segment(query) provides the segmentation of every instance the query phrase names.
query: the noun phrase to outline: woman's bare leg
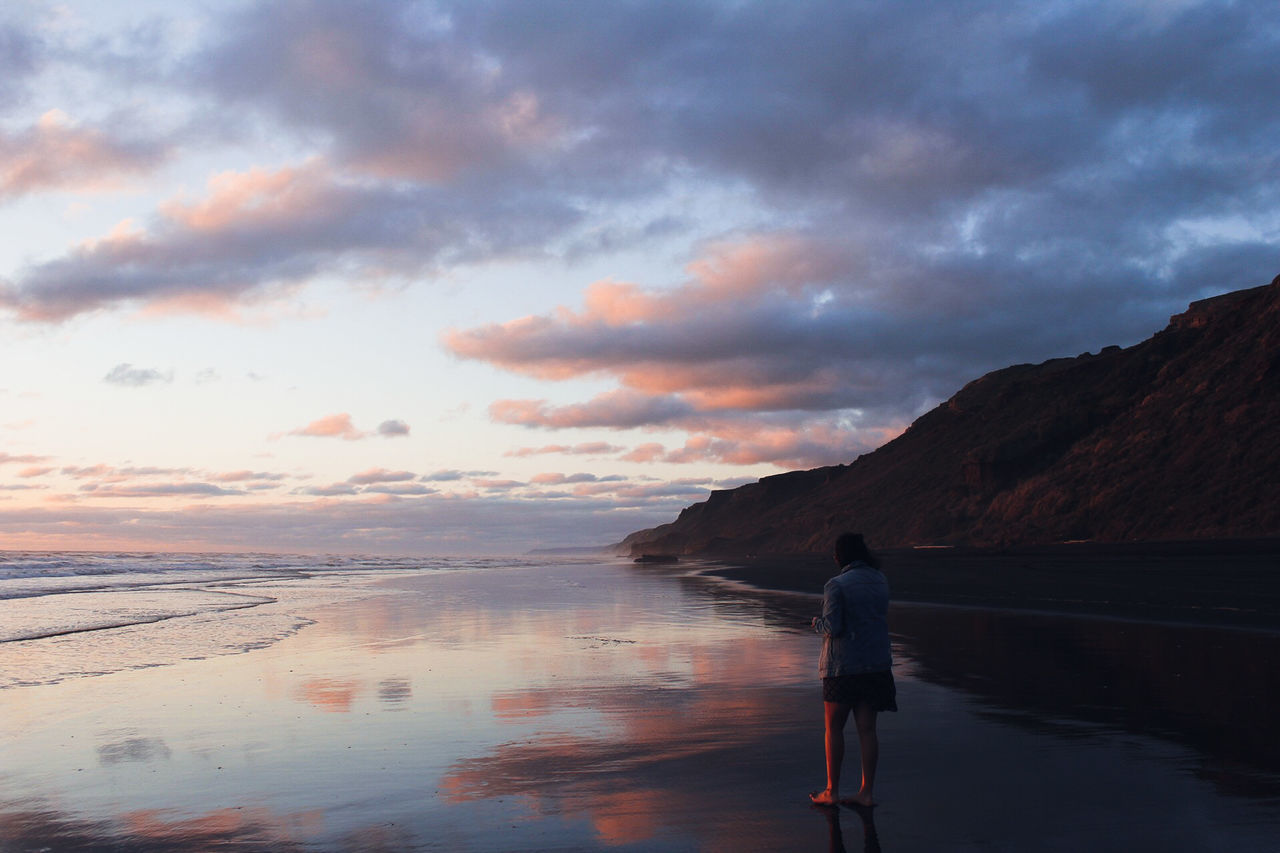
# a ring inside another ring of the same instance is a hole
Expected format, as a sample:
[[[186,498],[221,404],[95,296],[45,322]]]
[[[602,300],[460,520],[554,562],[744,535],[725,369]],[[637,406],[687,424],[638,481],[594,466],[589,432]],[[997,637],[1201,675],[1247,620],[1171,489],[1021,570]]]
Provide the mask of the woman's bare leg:
[[[866,701],[858,703],[854,711],[854,716],[859,738],[862,775],[860,789],[849,801],[865,806],[871,806],[875,804],[872,796],[874,781],[878,759],[877,711]]]
[[[822,805],[835,805],[839,798],[839,784],[845,747],[843,730],[851,710],[850,706],[824,701],[825,748],[827,771],[827,787],[824,791],[811,793],[810,798],[814,803]]]

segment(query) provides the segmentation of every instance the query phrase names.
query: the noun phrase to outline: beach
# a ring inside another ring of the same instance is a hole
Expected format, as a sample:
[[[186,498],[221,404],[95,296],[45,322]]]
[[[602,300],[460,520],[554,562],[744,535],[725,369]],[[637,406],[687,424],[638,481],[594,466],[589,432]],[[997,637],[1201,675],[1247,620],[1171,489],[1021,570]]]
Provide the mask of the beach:
[[[1280,539],[1242,539],[1181,542],[1065,543],[998,548],[942,547],[887,549],[881,555],[886,574],[892,578],[894,600],[996,609],[1066,613],[1154,621],[1280,630]],[[798,556],[737,557],[708,561],[707,572],[759,588],[819,594],[832,571],[829,556],[802,555]]]
[[[285,571],[249,580],[215,577],[179,590],[197,614],[0,643],[0,850],[586,850],[1274,850],[1280,835],[1280,758],[1271,729],[1280,633],[1231,627],[898,602],[890,613],[901,712],[881,716],[881,767],[874,813],[814,809],[805,794],[823,784],[821,708],[816,676],[817,638],[806,629],[818,603],[814,594],[761,589],[706,573],[706,565],[636,566],[624,561],[542,559]],[[253,595],[268,602],[229,610],[219,594]],[[28,616],[35,602],[12,597]]]

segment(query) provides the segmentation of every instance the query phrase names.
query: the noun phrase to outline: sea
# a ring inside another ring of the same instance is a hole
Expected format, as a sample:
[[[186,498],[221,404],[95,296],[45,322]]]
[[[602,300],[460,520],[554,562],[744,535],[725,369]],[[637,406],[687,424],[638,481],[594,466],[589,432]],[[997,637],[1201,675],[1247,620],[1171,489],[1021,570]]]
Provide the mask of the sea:
[[[245,652],[271,645],[312,623],[298,611],[367,594],[373,581],[422,572],[487,571],[529,562],[519,558],[419,558],[336,555],[288,555],[261,553],[184,553],[0,551],[0,688],[53,683],[74,678]],[[34,641],[39,641],[39,654],[32,654]]]

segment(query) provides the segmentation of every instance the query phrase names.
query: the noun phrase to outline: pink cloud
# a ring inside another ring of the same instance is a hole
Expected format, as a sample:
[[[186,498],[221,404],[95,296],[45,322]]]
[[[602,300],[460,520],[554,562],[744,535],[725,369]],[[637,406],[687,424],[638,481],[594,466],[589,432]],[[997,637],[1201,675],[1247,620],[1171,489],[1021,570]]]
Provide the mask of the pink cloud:
[[[18,472],[17,476],[24,478],[30,478],[42,476],[55,470],[55,467],[41,466],[33,466],[22,469]]]
[[[792,425],[773,425],[728,421],[709,423],[705,432],[692,435],[683,446],[663,454],[660,461],[678,463],[716,462],[739,465],[773,464],[785,468],[809,468],[846,462],[877,447],[900,434],[907,424],[900,423],[881,428],[855,430],[835,420],[828,419]]]
[[[744,301],[754,305],[776,294],[809,303],[810,297],[851,264],[846,252],[794,234],[763,234],[710,246],[705,257],[688,265],[691,280],[676,288],[646,290],[634,284],[605,280],[586,287],[582,312],[561,306],[549,316],[530,316],[466,330],[450,329],[443,337],[444,346],[460,357],[486,361],[514,372],[546,379],[562,379],[598,372],[617,372],[639,364],[642,368],[701,363],[707,358],[748,356],[753,350],[752,340],[727,341],[708,350],[704,336],[695,332],[674,349],[663,336],[663,329],[684,332],[690,326],[708,327],[708,319],[723,317],[725,310]]]
[[[50,457],[46,456],[26,454],[20,455],[16,455],[0,452],[0,464],[27,464],[40,463],[48,460]]]
[[[539,245],[576,224],[581,212],[566,202],[542,193],[492,199],[481,193],[448,193],[431,184],[406,186],[397,181],[376,181],[352,171],[352,164],[314,157],[296,166],[220,173],[210,180],[203,198],[178,197],[162,203],[142,225],[127,220],[98,240],[87,241],[50,260],[30,266],[0,290],[0,303],[27,321],[58,322],[81,313],[123,305],[138,307],[145,312],[196,311],[216,317],[240,320],[239,307],[278,301],[318,275],[339,269],[352,278],[373,282],[408,277],[439,265],[481,260]]]
[[[689,433],[683,448],[644,443],[619,457],[622,461],[641,462],[806,465],[847,461],[896,434],[915,412],[903,410],[933,402],[918,387],[905,396],[902,389],[910,371],[889,354],[902,343],[887,337],[874,297],[848,283],[861,264],[855,249],[794,234],[757,234],[708,246],[703,256],[688,265],[689,280],[674,288],[646,289],[630,283],[600,280],[586,289],[581,310],[561,306],[548,314],[446,333],[443,345],[461,357],[482,360],[511,371],[543,379],[609,376],[619,387],[578,403],[556,404],[544,399],[500,399],[489,405],[493,421],[533,428],[677,429]]]
[[[115,470],[112,466],[99,463],[91,466],[68,466],[61,469],[62,474],[75,478],[96,477],[108,475]]]
[[[250,229],[277,228],[293,219],[318,217],[328,212],[335,199],[328,193],[328,169],[317,159],[300,166],[270,171],[255,167],[245,172],[226,171],[209,178],[207,196],[198,202],[173,200],[160,205],[160,212],[170,222],[194,232],[223,232],[229,229]]]
[[[725,298],[738,298],[771,290],[781,289],[794,294],[816,285],[821,285],[843,278],[855,264],[847,246],[821,242],[793,233],[756,234],[748,239],[715,243],[708,246],[704,256],[690,263],[688,269],[698,286],[686,288],[686,295],[693,294],[713,303]]]
[[[583,484],[575,486],[573,494],[578,497],[611,495],[618,499],[631,500],[651,500],[661,498],[675,498],[690,502],[706,498],[709,487],[704,484],[695,484],[679,481],[646,484],[626,483],[605,483]]]
[[[509,479],[480,478],[472,481],[475,486],[482,489],[491,490],[508,490],[525,486],[525,482]]]
[[[539,447],[524,447],[509,451],[503,455],[511,457],[526,457],[538,455],[553,454],[597,456],[620,452],[626,448],[604,442],[587,442],[574,445],[546,445]]]
[[[640,463],[664,462],[678,464],[712,462],[741,465],[773,464],[784,467],[809,467],[846,462],[898,435],[905,426],[904,421],[871,428],[830,416],[820,417],[802,413],[784,417],[765,418],[761,416],[746,418],[704,415],[674,397],[650,397],[624,391],[602,394],[586,403],[555,406],[545,401],[499,400],[489,409],[493,420],[533,428],[559,429],[590,427],[624,429],[660,424],[691,433],[683,447],[669,449],[657,442],[641,444],[619,458],[624,461]]]
[[[80,192],[110,189],[122,176],[145,172],[159,165],[167,156],[167,150],[158,144],[115,138],[103,131],[75,126],[58,110],[46,112],[30,129],[14,133],[0,133],[0,198],[13,197],[51,188],[72,188]]]
[[[532,477],[530,483],[538,485],[553,485],[607,481],[619,481],[624,478],[614,475],[603,477],[589,473],[582,472],[568,475],[555,472],[539,473]]]
[[[690,280],[676,288],[645,290],[634,284],[609,281],[596,282],[586,289],[582,311],[561,307],[548,314],[446,333],[443,345],[461,357],[482,360],[511,371],[549,380],[600,374],[614,376],[621,387],[585,403],[553,407],[540,400],[500,400],[491,405],[491,416],[502,422],[558,428],[581,426],[632,426],[667,423],[692,415],[732,412],[829,411],[874,402],[884,378],[878,370],[850,362],[852,349],[872,347],[866,336],[855,335],[827,314],[835,298],[826,287],[857,265],[848,250],[792,234],[764,234],[710,246],[703,258],[689,264]]]
[[[651,442],[642,444],[634,448],[629,452],[620,457],[622,460],[641,463],[653,462],[661,458],[665,452],[665,447],[660,443]]]
[[[552,428],[581,427],[600,427],[625,428],[669,421],[692,413],[692,408],[678,399],[671,397],[653,397],[626,391],[616,391],[600,395],[587,403],[555,407],[542,400],[499,400],[490,405],[490,415],[495,421],[526,426]]]
[[[288,435],[331,438],[335,437],[350,441],[366,438],[367,434],[355,428],[349,413],[337,413],[320,418],[299,429],[290,431]]]

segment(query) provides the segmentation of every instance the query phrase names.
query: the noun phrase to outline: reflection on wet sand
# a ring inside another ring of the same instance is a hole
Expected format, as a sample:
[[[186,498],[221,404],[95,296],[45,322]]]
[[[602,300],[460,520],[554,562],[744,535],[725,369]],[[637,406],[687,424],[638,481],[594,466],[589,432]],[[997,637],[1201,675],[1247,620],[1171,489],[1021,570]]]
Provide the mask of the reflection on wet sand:
[[[398,709],[403,707],[412,699],[412,685],[408,678],[390,678],[380,681],[378,687],[378,697],[382,704],[389,709]]]
[[[452,802],[498,797],[520,797],[534,813],[582,815],[590,821],[601,841],[612,844],[637,842],[654,835],[659,825],[703,838],[713,829],[722,843],[740,842],[768,831],[758,820],[761,803],[743,797],[759,790],[743,783],[743,774],[773,774],[775,765],[790,765],[798,756],[778,753],[779,737],[794,728],[795,715],[807,704],[808,691],[791,687],[734,688],[722,683],[702,688],[639,687],[628,690],[579,688],[508,694],[499,701],[505,709],[530,708],[548,718],[565,709],[590,707],[603,715],[608,725],[596,735],[551,730],[526,740],[501,744],[489,754],[457,761],[443,776],[441,791]]]
[[[1203,757],[1199,772],[1226,792],[1250,796],[1280,795],[1280,740],[1274,736],[1274,709],[1280,706],[1280,632],[1015,611],[897,603],[890,614],[899,674],[959,690],[984,702],[1008,722],[1070,737],[1073,722],[1161,738],[1192,747]],[[768,593],[695,575],[682,581],[727,609],[755,613],[772,625],[793,626],[812,612],[813,596]]]
[[[1072,736],[1062,721],[1072,720],[1170,740],[1193,747],[1204,759],[1199,771],[1228,792],[1275,797],[1280,789],[1280,741],[1274,735],[1275,709],[1280,707],[1280,634],[1203,627],[938,607],[900,606],[893,611],[893,623],[901,656],[910,661],[915,677],[972,694],[1002,713],[1009,722]]]
[[[314,678],[304,683],[296,690],[299,698],[316,708],[325,711],[339,713],[349,713],[356,698],[361,691],[361,685],[356,681],[349,679]]]
[[[259,807],[245,807],[217,809],[196,817],[178,818],[154,809],[128,812],[108,820],[76,819],[38,802],[0,804],[0,837],[6,850],[22,851],[55,850],[112,851],[150,851],[199,850],[226,847],[248,851],[288,851],[306,849],[305,839],[315,835],[323,823],[323,811],[315,810],[284,815]]]
[[[880,838],[895,852],[995,845],[1004,849],[1086,849],[1104,831],[1120,850],[1135,839],[1154,839],[1173,851],[1203,848],[1207,830],[1237,850],[1272,850],[1263,839],[1280,817],[1258,794],[1274,779],[1274,743],[1262,743],[1264,709],[1275,705],[1274,682],[1255,657],[1276,648],[1238,634],[930,607],[894,609],[901,712],[884,719],[879,810],[814,814],[805,796],[822,775],[821,703],[815,676],[817,640],[804,629],[817,599],[757,593],[704,578],[605,565],[403,578],[389,585],[399,592],[306,614],[315,624],[280,645],[245,655],[0,694],[0,756],[0,848],[127,850],[189,849],[318,850],[493,849],[879,850]],[[1214,706],[1213,691],[1234,697],[1242,680],[1260,707]]]
[[[162,758],[168,759],[172,752],[162,739],[150,737],[136,737],[128,737],[98,746],[97,750],[100,764],[118,764],[128,762],[146,762]]]
[[[845,844],[842,823],[843,817],[850,813],[854,814],[862,830],[862,853],[881,853],[881,847],[875,824],[874,809],[860,806],[828,807],[813,805],[813,810],[820,812],[825,816],[828,823],[829,840],[828,853],[847,853],[848,849]]]

